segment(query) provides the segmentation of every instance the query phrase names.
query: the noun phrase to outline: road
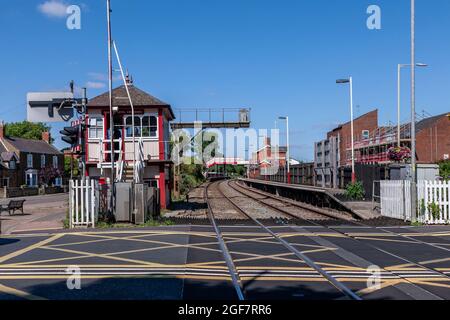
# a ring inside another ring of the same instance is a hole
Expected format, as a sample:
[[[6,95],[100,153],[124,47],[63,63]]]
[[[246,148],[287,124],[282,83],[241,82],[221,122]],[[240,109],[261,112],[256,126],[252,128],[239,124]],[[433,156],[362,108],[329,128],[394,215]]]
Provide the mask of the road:
[[[7,212],[3,212],[0,217],[1,221],[1,234],[10,234],[16,232],[29,232],[34,230],[55,229],[63,229],[63,221],[66,217],[68,206],[68,194],[55,194],[53,195],[49,195],[17,198],[13,200],[22,199],[26,200],[24,207],[24,215],[17,215],[9,216]],[[8,203],[10,199],[1,199],[0,203],[4,204]]]
[[[117,230],[13,235],[0,237],[0,300],[33,299],[69,300],[138,299],[218,299],[237,300],[237,296],[215,233],[211,226],[172,226],[127,230]],[[450,299],[450,227],[412,227],[380,228],[362,227],[274,226],[269,229],[307,256],[364,300],[385,299]],[[246,300],[269,299],[347,299],[343,294],[259,227],[244,224],[233,226],[219,226],[235,264]],[[81,290],[69,290],[67,286],[69,275],[66,271],[72,265],[81,269]],[[366,269],[373,265],[379,266],[381,274],[381,282],[379,288],[368,288],[367,283],[371,275]]]

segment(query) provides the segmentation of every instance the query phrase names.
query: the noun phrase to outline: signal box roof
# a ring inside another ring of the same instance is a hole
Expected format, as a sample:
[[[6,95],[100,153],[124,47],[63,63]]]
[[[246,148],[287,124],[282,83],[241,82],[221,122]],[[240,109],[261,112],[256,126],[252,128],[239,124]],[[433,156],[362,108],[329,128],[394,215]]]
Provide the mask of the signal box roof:
[[[136,107],[150,107],[163,108],[168,110],[172,119],[172,120],[176,118],[170,105],[141,90],[130,83],[128,86],[133,104]],[[119,107],[129,107],[130,105],[128,97],[126,90],[125,85],[123,85],[114,89],[113,90],[113,105]],[[109,107],[109,92],[106,92],[90,100],[88,104],[88,108],[102,108]]]

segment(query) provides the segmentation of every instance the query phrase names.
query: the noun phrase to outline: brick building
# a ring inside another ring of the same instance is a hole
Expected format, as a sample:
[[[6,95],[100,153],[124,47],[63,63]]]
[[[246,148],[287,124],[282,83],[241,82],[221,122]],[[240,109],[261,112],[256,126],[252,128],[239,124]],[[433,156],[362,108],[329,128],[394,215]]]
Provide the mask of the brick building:
[[[22,186],[35,187],[44,184],[57,186],[61,186],[63,182],[64,164],[64,155],[51,144],[51,138],[49,132],[43,133],[42,140],[34,140],[5,136],[5,128],[3,122],[0,126],[0,175],[2,187],[18,187]]]
[[[271,139],[267,137],[264,140],[264,145],[252,155],[252,160],[251,162],[249,176],[252,178],[258,178],[264,176],[276,175],[280,169],[286,166],[286,162],[287,148],[285,147],[277,146],[275,147],[271,145]]]
[[[346,147],[351,144],[351,121],[347,123],[340,125],[331,131],[327,133],[327,139],[319,142],[315,143],[315,158],[314,162],[315,178],[315,185],[323,187],[333,188],[337,188],[342,185],[341,172],[341,168],[347,165],[347,159],[352,157]],[[367,136],[378,128],[378,110],[374,110],[354,119],[354,140],[356,141]]]
[[[316,143],[314,167],[315,173],[315,185],[330,188],[343,188],[350,180],[350,168],[352,161],[351,126],[349,122],[339,126],[327,134],[327,139]],[[359,169],[363,166],[372,166],[375,171],[379,169],[387,169],[394,163],[389,156],[389,149],[398,146],[398,126],[378,126],[378,111],[374,110],[354,120],[354,138],[355,162]],[[436,116],[419,119],[416,125],[416,159],[419,164],[433,164],[450,159],[450,114],[446,113]],[[402,147],[411,148],[411,125],[407,123],[400,126],[400,143]],[[358,179],[362,179],[361,174],[357,171]]]
[[[450,151],[450,122],[449,113],[421,119],[416,123],[416,159],[418,163],[427,164],[433,164],[443,160],[449,159]],[[375,130],[370,132],[368,136],[358,137],[355,141],[355,158],[357,163],[368,164],[389,164],[393,163],[388,154],[389,149],[398,145],[398,130],[397,126],[388,126],[386,127],[380,127]],[[411,148],[411,127],[408,122],[400,127],[401,146]],[[345,161],[346,165],[351,165],[351,142],[348,142],[346,146],[347,151]]]
[[[440,115],[428,118],[421,121],[416,125],[416,141],[417,157],[418,163],[436,163],[443,160],[450,160],[450,113],[446,113]]]

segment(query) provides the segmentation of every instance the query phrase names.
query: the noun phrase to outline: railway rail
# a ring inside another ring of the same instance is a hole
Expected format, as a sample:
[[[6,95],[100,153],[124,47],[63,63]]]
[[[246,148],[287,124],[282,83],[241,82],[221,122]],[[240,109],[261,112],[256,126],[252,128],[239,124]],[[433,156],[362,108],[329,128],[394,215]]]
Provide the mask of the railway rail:
[[[278,211],[290,216],[294,219],[303,219],[281,207],[268,203],[255,195],[263,196],[277,201],[281,204],[304,208],[303,204],[296,204],[289,200],[270,195],[258,190],[251,190],[247,187],[243,187],[236,182],[227,181],[227,185],[233,189],[261,204],[269,207],[274,210]],[[385,228],[374,228],[363,223],[363,222],[352,219],[345,221],[351,226],[366,228],[372,228],[376,231],[377,230],[383,231],[393,236],[400,237],[406,240],[414,242],[418,244],[425,245],[448,252],[450,252],[450,249],[442,246],[418,240],[412,237],[391,231]],[[399,255],[383,249],[376,245],[365,243],[367,245],[378,251],[405,262],[405,264],[423,269],[430,273],[450,280],[450,276],[446,273],[430,268],[422,263],[418,263]],[[323,223],[318,219],[314,220],[306,220],[312,225],[319,227],[323,227],[347,237],[351,238],[356,241],[360,241],[357,236],[350,235],[337,228]],[[313,208],[307,208],[319,214],[322,214],[322,210],[316,210]],[[416,285],[407,280],[405,276],[399,276],[405,281],[415,286]],[[325,216],[331,218],[330,215],[325,214]],[[336,217],[334,214],[332,216]],[[434,295],[430,292],[431,295]]]
[[[330,274],[308,257],[297,249],[291,244],[279,236],[259,220],[242,209],[241,206],[223,192],[220,187],[221,182],[214,182],[205,189],[205,198],[208,203],[209,218],[213,226],[218,238],[219,244],[222,249],[232,280],[234,286],[239,299],[245,299],[242,288],[242,284],[239,279],[239,275],[233,263],[232,257],[223,238],[212,209],[208,196],[208,192],[211,187],[221,194],[223,199],[229,202],[241,216],[246,218],[262,229],[266,233],[271,235],[274,239],[289,251],[295,255],[299,260],[303,262],[319,274],[344,295],[349,298],[355,300],[362,300],[361,297],[356,294],[341,282],[337,280]]]

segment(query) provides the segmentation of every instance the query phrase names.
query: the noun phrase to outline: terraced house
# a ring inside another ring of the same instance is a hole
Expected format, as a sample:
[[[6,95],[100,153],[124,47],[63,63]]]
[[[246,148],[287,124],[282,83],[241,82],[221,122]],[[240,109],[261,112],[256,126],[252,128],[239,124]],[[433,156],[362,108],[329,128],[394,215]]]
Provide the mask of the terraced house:
[[[23,186],[32,187],[37,187],[41,185],[60,186],[63,184],[64,161],[64,155],[51,144],[50,134],[47,132],[42,134],[42,140],[34,140],[5,136],[5,127],[3,123],[0,124],[0,179],[2,187],[14,188]]]

